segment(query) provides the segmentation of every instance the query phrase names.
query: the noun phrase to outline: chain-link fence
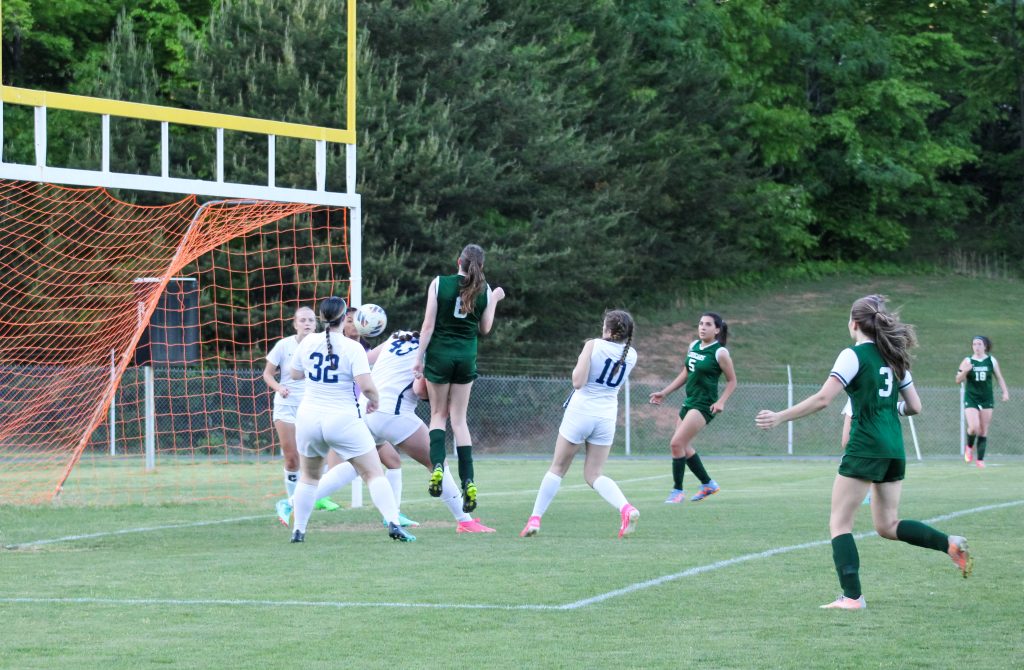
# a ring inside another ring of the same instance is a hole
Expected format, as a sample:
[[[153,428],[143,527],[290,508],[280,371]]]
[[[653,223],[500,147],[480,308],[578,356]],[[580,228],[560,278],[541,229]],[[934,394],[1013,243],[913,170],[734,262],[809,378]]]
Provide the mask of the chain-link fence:
[[[272,397],[258,370],[241,370],[231,373],[168,367],[154,369],[152,429],[157,454],[203,453],[212,456],[248,458],[276,457],[276,441],[271,418]],[[839,455],[844,395],[826,410],[767,432],[755,429],[754,418],[759,409],[779,410],[817,391],[818,384],[740,384],[723,413],[698,435],[694,446],[707,455],[780,456],[789,454],[810,456]],[[475,383],[468,415],[476,453],[501,456],[550,455],[563,412],[562,404],[572,389],[568,379],[517,377],[482,377]],[[620,397],[620,413],[613,454],[665,456],[684,395],[680,390],[659,407],[648,403],[650,393],[661,388],[661,384],[635,383],[625,386]],[[912,420],[903,420],[908,457],[915,457],[915,440],[922,456],[954,456],[960,453],[961,418],[959,388],[951,387],[917,387],[925,410]],[[131,369],[122,380],[115,404],[115,438],[112,442],[108,422],[94,433],[89,447],[96,452],[108,449],[120,454],[143,453],[146,432],[144,386],[140,369]],[[989,435],[990,454],[1023,454],[1020,437],[1024,432],[1024,389],[1011,389],[1011,403],[997,402]],[[428,405],[420,402],[418,413],[427,421]]]

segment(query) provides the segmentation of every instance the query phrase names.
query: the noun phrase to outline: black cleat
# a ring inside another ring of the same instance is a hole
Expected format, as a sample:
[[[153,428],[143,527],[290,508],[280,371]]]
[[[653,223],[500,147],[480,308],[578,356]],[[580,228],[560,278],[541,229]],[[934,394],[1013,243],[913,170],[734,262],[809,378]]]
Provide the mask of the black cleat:
[[[293,543],[300,543],[304,542],[305,538],[305,533],[296,529],[292,534],[290,542]]]
[[[473,512],[477,507],[477,488],[472,481],[467,481],[463,488],[463,512],[468,513]]]
[[[443,464],[437,464],[431,474],[428,487],[428,492],[431,497],[440,497],[442,493],[442,484],[444,473]]]
[[[401,526],[397,524],[388,522],[388,534],[392,539],[403,542],[412,542],[416,540],[416,537],[410,533]]]

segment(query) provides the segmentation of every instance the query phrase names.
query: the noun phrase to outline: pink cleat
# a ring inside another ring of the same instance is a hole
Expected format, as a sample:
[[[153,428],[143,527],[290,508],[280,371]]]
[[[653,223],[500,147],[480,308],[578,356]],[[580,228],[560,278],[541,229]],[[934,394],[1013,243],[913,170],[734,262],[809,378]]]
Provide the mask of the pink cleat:
[[[631,534],[636,530],[637,523],[640,513],[635,507],[628,503],[620,509],[621,519],[621,524],[618,537],[622,538]]]
[[[840,595],[836,600],[830,603],[820,606],[821,609],[846,609],[851,610],[866,609],[866,602],[863,595],[855,599],[846,597],[844,595]]]
[[[974,560],[970,554],[968,548],[967,541],[963,536],[951,536],[948,537],[949,545],[947,552],[950,557],[961,572],[962,576],[966,579],[972,573]]]
[[[971,463],[973,459],[973,446],[965,446],[964,451],[964,459],[966,463]]]
[[[458,533],[492,533],[496,530],[480,523],[479,517],[468,521],[463,521],[458,523],[456,531]]]
[[[520,533],[520,537],[531,537],[535,535],[539,532],[541,521],[541,516],[531,516],[528,520],[524,528]]]
[[[987,466],[985,466],[985,462],[982,460],[976,460],[976,466],[979,468],[983,469]]]

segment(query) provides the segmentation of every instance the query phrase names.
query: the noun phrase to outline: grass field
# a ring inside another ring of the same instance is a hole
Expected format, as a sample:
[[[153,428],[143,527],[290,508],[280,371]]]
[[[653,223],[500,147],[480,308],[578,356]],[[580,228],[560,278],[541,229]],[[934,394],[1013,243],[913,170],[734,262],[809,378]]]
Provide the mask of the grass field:
[[[617,540],[617,513],[582,483],[580,463],[573,467],[535,539],[518,538],[547,461],[489,459],[476,465],[482,489],[480,516],[499,531],[493,535],[458,536],[442,505],[426,496],[416,470],[407,469],[404,512],[423,522],[412,545],[388,541],[372,508],[315,513],[306,543],[293,546],[262,500],[158,506],[0,507],[0,666],[14,668],[339,668],[669,668],[693,666],[709,668],[1014,668],[1024,666],[1024,641],[1020,621],[1024,523],[1023,460],[996,460],[983,472],[949,459],[909,464],[902,514],[968,537],[978,562],[973,577],[963,580],[945,555],[868,535],[859,540],[861,574],[869,609],[858,613],[817,609],[839,592],[827,539],[828,500],[835,460],[708,459],[708,465],[723,491],[705,502],[671,506],[661,503],[670,484],[667,459],[614,460],[607,468],[642,514],[637,535]],[[274,480],[277,466],[246,466],[245,474]],[[857,533],[871,533],[866,507],[857,522]]]

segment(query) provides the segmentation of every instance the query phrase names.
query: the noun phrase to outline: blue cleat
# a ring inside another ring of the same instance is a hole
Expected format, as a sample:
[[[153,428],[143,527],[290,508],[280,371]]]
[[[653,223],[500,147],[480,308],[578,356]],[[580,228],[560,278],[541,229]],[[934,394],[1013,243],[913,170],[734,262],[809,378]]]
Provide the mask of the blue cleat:
[[[700,501],[720,491],[720,487],[714,480],[710,480],[707,484],[702,484],[697,494],[692,497],[691,501],[695,502]]]
[[[292,507],[287,498],[278,501],[275,505],[277,516],[281,524],[289,528],[291,521]]]
[[[416,540],[416,537],[397,524],[393,523],[388,523],[388,534],[392,539],[403,542],[412,542]]]

